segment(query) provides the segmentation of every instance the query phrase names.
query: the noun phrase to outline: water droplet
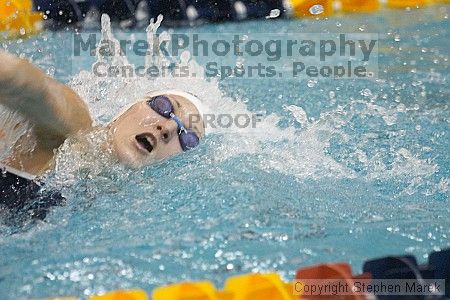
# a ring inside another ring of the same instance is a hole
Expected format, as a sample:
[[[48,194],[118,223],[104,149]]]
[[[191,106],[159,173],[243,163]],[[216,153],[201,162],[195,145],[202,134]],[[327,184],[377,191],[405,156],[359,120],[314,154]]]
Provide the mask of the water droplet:
[[[336,26],[339,27],[343,26],[342,25],[340,22],[336,22]]]
[[[394,40],[395,42],[399,42],[400,40],[400,35],[395,35]]]
[[[25,35],[26,34],[26,30],[22,27],[21,29],[20,27],[19,33],[20,31],[20,35]]]
[[[222,256],[223,252],[222,250],[218,250],[215,254],[215,257],[218,258]]]
[[[334,91],[330,91],[329,93],[329,97],[332,99],[335,98],[335,92]]]
[[[412,84],[412,86],[420,86],[424,83],[420,80],[416,80],[418,81],[413,81]]]
[[[281,13],[279,9],[272,9],[270,12],[269,16],[266,16],[266,19],[276,18],[280,16],[280,12]]]
[[[322,14],[324,11],[324,7],[322,5],[318,4],[317,4],[310,7],[309,12],[314,15]]]
[[[402,103],[400,103],[397,107],[397,111],[400,112],[405,112],[406,110],[406,106]]]
[[[186,10],[186,15],[187,15],[189,20],[192,21],[197,19],[199,15],[195,7],[191,5],[189,5]]]
[[[371,90],[366,88],[367,89],[363,89],[361,92],[361,96],[362,95],[366,97],[368,97],[372,96],[372,94]]]
[[[318,81],[312,80],[308,80],[307,86],[311,88],[315,86],[317,82]]]
[[[295,119],[301,126],[306,128],[309,124],[308,118],[307,114],[301,107],[293,105],[288,106],[284,107],[285,110],[291,112],[293,117],[295,118]]]

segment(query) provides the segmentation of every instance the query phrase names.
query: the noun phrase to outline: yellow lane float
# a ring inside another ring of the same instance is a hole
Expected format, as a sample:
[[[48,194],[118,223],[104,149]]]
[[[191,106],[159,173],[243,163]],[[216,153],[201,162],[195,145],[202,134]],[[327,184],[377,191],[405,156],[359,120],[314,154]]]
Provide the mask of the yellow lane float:
[[[3,37],[9,38],[33,35],[41,31],[43,24],[43,15],[40,13],[32,11],[32,0],[0,0],[0,32],[3,32]]]
[[[282,281],[279,275],[275,273],[263,274],[255,273],[257,274],[248,274],[231,277],[225,282],[224,291],[234,296],[229,300],[250,300],[254,299],[265,300],[295,300],[301,298],[293,294],[293,287],[292,283],[286,283]]]

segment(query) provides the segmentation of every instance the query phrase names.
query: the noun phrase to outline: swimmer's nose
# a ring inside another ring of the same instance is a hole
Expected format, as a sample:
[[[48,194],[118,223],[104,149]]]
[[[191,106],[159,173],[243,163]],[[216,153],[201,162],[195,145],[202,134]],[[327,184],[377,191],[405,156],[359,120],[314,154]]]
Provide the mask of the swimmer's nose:
[[[177,126],[176,122],[170,119],[167,120],[157,125],[156,129],[158,130],[160,140],[166,143],[170,142],[173,137],[177,135]]]

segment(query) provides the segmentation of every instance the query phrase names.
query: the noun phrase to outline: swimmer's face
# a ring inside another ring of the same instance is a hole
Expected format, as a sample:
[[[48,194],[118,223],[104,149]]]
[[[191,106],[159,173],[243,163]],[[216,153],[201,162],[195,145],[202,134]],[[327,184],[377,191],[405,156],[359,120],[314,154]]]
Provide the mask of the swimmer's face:
[[[111,123],[108,126],[111,137],[113,152],[120,161],[126,165],[133,167],[139,167],[153,163],[183,152],[182,145],[179,138],[179,129],[175,120],[161,115],[149,106],[149,98],[135,104]],[[194,137],[200,139],[204,137],[204,126],[200,114],[195,105],[185,98],[177,95],[166,94],[167,100],[168,98],[173,107],[175,116],[180,120],[187,130],[196,133]]]

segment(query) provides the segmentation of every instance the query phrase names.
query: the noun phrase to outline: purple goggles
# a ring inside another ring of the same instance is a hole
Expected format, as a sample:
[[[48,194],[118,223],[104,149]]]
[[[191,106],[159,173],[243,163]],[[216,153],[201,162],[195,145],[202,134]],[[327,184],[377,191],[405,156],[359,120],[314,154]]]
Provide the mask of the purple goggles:
[[[168,97],[162,95],[156,96],[147,101],[147,104],[157,113],[163,117],[174,120],[177,124],[178,129],[179,141],[183,151],[187,151],[193,149],[199,145],[199,138],[193,131],[186,129],[181,121],[174,113],[174,109],[172,104]]]

